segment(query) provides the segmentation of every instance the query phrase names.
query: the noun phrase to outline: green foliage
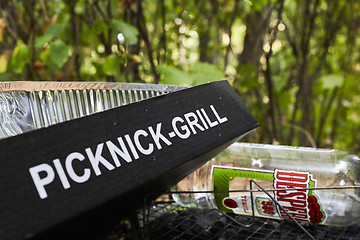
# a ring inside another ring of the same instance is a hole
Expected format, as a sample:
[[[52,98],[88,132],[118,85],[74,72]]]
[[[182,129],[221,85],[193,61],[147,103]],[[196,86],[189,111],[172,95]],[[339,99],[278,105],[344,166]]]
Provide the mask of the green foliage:
[[[8,61],[5,54],[4,54],[0,56],[0,74],[6,72],[7,68]]]
[[[9,63],[11,71],[15,73],[21,73],[25,65],[29,62],[31,57],[29,47],[22,42],[20,41],[18,41],[16,47],[15,47],[13,52]]]
[[[207,63],[202,63],[198,62],[193,65],[190,71],[184,71],[172,66],[161,65],[157,67],[158,72],[161,73],[161,79],[162,83],[166,84],[175,85],[187,85],[187,86],[203,84],[209,82],[225,79],[224,73],[215,65]]]
[[[113,54],[114,55],[110,55],[106,57],[105,56],[105,61],[103,65],[103,70],[105,74],[111,76],[111,75],[115,75],[118,71],[120,63],[120,60],[118,56]]]
[[[263,84],[262,83],[258,81],[257,74],[257,68],[254,66],[250,64],[245,64],[238,66],[237,70],[239,81],[235,84],[235,88],[240,92],[245,92],[254,90],[254,89],[259,87]]]
[[[49,59],[57,68],[61,69],[67,61],[69,56],[69,48],[63,41],[59,40],[57,40],[50,45],[50,50]]]
[[[195,1],[191,0],[171,1],[150,0],[146,1],[90,0],[67,1],[63,0],[33,1],[12,0],[0,5],[0,80],[65,80],[88,81],[120,81],[184,85],[191,86],[227,78],[262,126],[245,141],[271,142],[275,141],[284,144],[309,146],[315,142],[317,146],[342,148],[360,152],[360,125],[360,99],[359,95],[360,63],[360,27],[358,23],[359,1],[331,1],[261,0]]]
[[[138,41],[138,30],[133,26],[129,24],[117,19],[113,19],[111,23],[111,26],[115,34],[116,39],[119,33],[120,33],[124,35],[125,39],[125,43],[132,45],[132,44],[136,44]]]
[[[42,47],[46,44],[58,37],[63,31],[64,29],[64,25],[56,23],[52,25],[44,32],[45,33],[37,38],[36,37],[35,47],[38,48]]]
[[[108,26],[103,19],[97,19],[92,25],[91,27],[92,31],[91,35],[92,34],[99,34],[103,33],[106,34],[108,30]],[[108,37],[106,36],[105,38],[107,39]]]
[[[336,87],[341,87],[343,84],[344,80],[344,76],[342,75],[329,74],[321,77],[322,83],[322,88],[325,89],[332,89]]]
[[[202,84],[205,83],[213,81],[221,80],[225,79],[225,76],[222,70],[217,66],[212,64],[206,63],[196,62],[192,67],[192,73],[194,81],[194,85]]]
[[[162,83],[166,84],[175,85],[186,85],[190,86],[192,85],[194,80],[192,76],[187,72],[181,70],[175,67],[171,66],[170,66],[161,65],[157,67],[158,72],[162,74],[161,79]]]

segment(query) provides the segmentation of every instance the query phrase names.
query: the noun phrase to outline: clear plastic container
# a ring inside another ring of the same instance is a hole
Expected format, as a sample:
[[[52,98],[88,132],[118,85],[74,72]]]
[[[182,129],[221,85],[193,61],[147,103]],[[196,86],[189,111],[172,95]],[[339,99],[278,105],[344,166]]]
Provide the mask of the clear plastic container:
[[[242,143],[235,143],[227,149],[183,180],[174,187],[173,191],[182,191],[186,193],[174,193],[173,198],[179,204],[186,207],[217,208],[225,212],[245,215],[269,218],[278,219],[290,219],[285,213],[269,196],[254,185],[253,198],[250,192],[250,180],[253,180],[268,192],[294,219],[301,223],[308,223],[343,226],[357,223],[360,219],[359,181],[360,173],[360,161],[359,157],[340,150],[334,150]]]

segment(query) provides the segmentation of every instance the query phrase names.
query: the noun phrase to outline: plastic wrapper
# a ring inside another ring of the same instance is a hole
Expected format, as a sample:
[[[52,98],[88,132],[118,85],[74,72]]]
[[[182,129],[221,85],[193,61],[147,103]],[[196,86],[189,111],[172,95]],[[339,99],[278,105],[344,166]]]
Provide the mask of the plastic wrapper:
[[[182,89],[185,88],[180,86],[163,85],[132,83],[104,83],[82,82],[4,82],[0,84],[0,139],[5,138],[69,120],[85,116],[112,108],[121,106]]]

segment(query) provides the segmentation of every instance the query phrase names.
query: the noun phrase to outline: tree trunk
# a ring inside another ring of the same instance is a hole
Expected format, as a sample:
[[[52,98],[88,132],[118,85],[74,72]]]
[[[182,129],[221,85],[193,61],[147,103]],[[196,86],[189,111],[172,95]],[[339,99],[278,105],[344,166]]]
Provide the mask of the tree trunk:
[[[239,64],[250,64],[257,67],[259,66],[261,56],[263,55],[263,50],[264,38],[268,28],[273,7],[269,5],[268,7],[264,7],[262,11],[256,11],[248,14],[246,18],[246,35],[245,35],[243,51],[238,57]]]
[[[243,51],[237,58],[239,63],[238,69],[241,69],[241,76],[235,79],[234,84],[234,88],[237,89],[245,78],[252,76],[254,81],[258,81],[259,72],[260,60],[263,55],[263,51],[264,39],[268,29],[270,21],[271,13],[273,9],[273,5],[268,5],[261,10],[263,11],[257,11],[251,12],[247,15],[246,20],[246,35],[245,35]],[[254,89],[254,93],[259,110],[264,117],[264,119],[262,131],[265,131],[261,134],[272,143],[272,132],[271,132],[269,120],[266,116],[267,112],[263,105],[262,100],[262,95],[258,89]]]

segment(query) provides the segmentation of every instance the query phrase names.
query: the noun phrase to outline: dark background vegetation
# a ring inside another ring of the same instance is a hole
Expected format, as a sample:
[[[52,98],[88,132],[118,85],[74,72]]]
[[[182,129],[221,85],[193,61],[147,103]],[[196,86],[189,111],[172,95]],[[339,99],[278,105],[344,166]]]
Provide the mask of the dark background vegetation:
[[[0,2],[0,81],[14,80],[83,81],[108,81],[195,85],[215,80],[226,79],[230,82],[262,126],[247,137],[245,141],[345,149],[360,153],[360,101],[359,86],[360,64],[360,2],[355,0],[160,0],[9,0]]]

